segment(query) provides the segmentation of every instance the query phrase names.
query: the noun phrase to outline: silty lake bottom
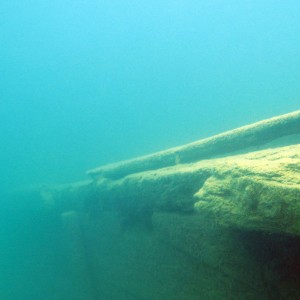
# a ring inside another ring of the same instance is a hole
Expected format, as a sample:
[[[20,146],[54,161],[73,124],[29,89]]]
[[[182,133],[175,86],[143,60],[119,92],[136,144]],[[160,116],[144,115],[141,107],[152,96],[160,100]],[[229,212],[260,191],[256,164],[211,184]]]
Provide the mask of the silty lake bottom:
[[[91,179],[66,185],[42,185],[1,196],[0,298],[13,300],[40,299],[58,300],[133,299],[300,299],[300,111],[270,119],[207,139],[147,156],[97,168],[88,172]]]

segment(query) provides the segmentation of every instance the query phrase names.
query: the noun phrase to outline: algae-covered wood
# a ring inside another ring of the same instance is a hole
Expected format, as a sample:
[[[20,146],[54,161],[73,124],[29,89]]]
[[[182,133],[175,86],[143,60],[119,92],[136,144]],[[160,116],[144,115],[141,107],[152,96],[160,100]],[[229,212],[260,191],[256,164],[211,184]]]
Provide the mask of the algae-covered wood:
[[[219,223],[231,227],[272,232],[278,232],[294,234],[300,234],[300,144],[254,152],[246,154],[216,159],[206,160],[191,164],[181,165],[133,174],[118,180],[99,180],[94,183],[100,200],[103,206],[118,210],[125,220],[131,218],[142,216],[150,219],[153,211],[163,211],[192,212],[195,208],[197,212],[208,213]]]
[[[276,299],[291,300],[300,298],[300,152],[300,111],[264,121],[188,145],[136,159],[98,168],[90,172],[92,180],[86,182],[53,188],[42,188],[40,192],[41,200],[46,209],[60,215],[65,232],[70,234],[70,245],[75,245],[75,251],[69,251],[76,261],[81,263],[81,268],[75,265],[73,270],[84,269],[84,280],[89,279],[87,287],[92,289],[94,294],[104,299],[206,299],[210,300],[237,299],[261,300]],[[70,216],[76,216],[77,235],[70,231]],[[244,148],[248,150],[241,153]]]
[[[276,139],[293,134],[300,134],[300,110],[294,112],[265,120],[246,126],[242,127],[202,140],[149,155],[113,164],[107,165],[88,171],[89,175],[94,178],[105,177],[115,179],[121,178],[129,174],[166,167],[182,163],[189,163],[221,155],[225,155],[229,153],[255,146],[262,145]]]
[[[199,191],[194,195],[196,200],[195,207],[198,211],[210,213],[220,224],[241,229],[254,230],[258,230],[272,233],[276,232],[300,235],[300,145],[285,147],[262,151],[242,156],[227,158],[218,163],[212,174],[206,181]]]

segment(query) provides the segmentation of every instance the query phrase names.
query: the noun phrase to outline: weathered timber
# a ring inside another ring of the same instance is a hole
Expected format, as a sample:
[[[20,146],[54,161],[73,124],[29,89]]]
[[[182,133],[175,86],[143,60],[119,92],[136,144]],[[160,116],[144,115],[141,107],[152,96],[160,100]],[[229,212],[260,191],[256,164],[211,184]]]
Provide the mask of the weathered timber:
[[[285,300],[300,299],[300,138],[299,129],[300,111],[247,126],[204,140],[132,160],[102,167],[91,171],[93,180],[65,185],[41,187],[16,196],[15,200],[9,199],[9,204],[23,216],[25,207],[31,217],[39,215],[40,224],[33,217],[29,227],[30,237],[35,233],[42,233],[45,242],[48,234],[51,242],[54,232],[59,235],[63,233],[56,261],[62,261],[61,255],[69,266],[67,276],[58,276],[59,286],[64,278],[73,285],[67,292],[72,299],[159,299],[256,300],[280,299]],[[49,258],[49,243],[42,242],[43,246],[37,248],[43,257]],[[53,224],[53,230],[39,230],[46,224]],[[38,213],[32,214],[32,208]]]
[[[106,209],[118,211],[124,222],[133,221],[142,221],[150,220],[153,212],[174,212],[183,213],[196,211],[200,214],[209,215],[219,224],[228,227],[249,230],[254,230],[266,232],[300,235],[300,144],[226,157],[201,161],[196,163],[176,165],[172,167],[132,174],[118,180],[99,180],[94,183],[95,191],[102,206]]]
[[[179,164],[190,163],[205,159],[209,159],[218,156],[223,156],[252,147],[260,146],[277,139],[294,134],[300,134],[300,111],[296,111],[291,113],[275,117],[242,127],[198,141],[185,145],[137,158],[103,166],[93,169],[87,172],[93,179],[103,177],[113,179],[118,179],[130,174],[172,166]]]

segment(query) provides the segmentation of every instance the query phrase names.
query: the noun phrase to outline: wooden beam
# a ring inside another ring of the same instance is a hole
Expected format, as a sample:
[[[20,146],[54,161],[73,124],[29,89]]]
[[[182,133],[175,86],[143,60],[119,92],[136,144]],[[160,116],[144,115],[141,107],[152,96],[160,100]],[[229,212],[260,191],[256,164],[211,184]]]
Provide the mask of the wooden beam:
[[[86,173],[95,179],[101,178],[118,179],[131,174],[173,166],[177,164],[191,163],[205,159],[209,159],[218,156],[227,155],[232,152],[241,151],[250,147],[260,146],[282,137],[294,134],[300,134],[300,110],[294,112],[275,117],[222,133],[209,138],[204,139],[188,144],[163,151],[129,160],[123,161],[117,163],[105,165],[91,170]]]

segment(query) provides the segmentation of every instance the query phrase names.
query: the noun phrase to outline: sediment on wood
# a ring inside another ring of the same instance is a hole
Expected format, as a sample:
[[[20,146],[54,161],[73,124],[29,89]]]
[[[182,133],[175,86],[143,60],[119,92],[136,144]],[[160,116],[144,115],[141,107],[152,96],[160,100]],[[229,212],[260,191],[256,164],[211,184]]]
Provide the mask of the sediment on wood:
[[[248,148],[262,145],[285,136],[296,134],[300,134],[300,111],[296,111],[291,113],[275,117],[242,127],[198,141],[185,145],[173,148],[145,156],[112,164],[107,165],[93,169],[87,172],[93,179],[101,178],[118,179],[126,176],[130,174],[172,166],[179,164],[190,163],[205,159],[209,159],[218,156],[227,155],[233,152],[239,151]]]

